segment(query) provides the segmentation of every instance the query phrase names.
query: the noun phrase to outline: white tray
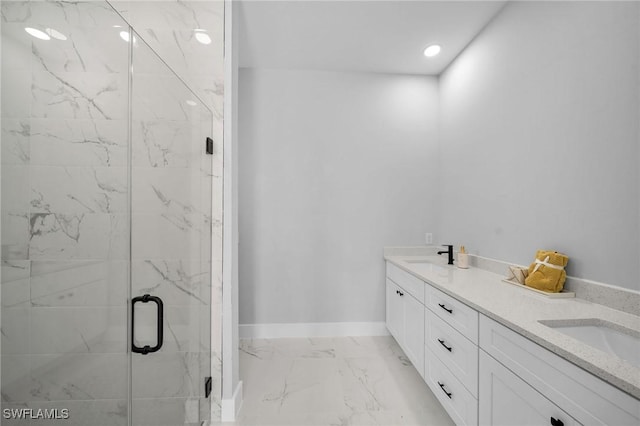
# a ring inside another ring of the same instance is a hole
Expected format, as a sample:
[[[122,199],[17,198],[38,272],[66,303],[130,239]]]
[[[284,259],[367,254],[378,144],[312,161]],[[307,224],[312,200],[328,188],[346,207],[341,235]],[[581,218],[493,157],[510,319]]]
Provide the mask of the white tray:
[[[539,290],[519,283],[519,282],[511,280],[505,278],[502,281],[528,290],[544,296],[550,298],[575,298],[575,292],[568,292],[564,291],[557,293],[552,293]]]

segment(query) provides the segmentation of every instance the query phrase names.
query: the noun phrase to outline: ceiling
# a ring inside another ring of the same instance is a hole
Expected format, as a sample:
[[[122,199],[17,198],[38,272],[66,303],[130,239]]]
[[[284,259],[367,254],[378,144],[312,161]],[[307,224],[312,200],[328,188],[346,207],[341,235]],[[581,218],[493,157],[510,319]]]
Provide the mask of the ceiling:
[[[441,73],[447,66],[500,10],[506,1],[250,1],[239,1],[240,57],[240,67],[308,69],[434,75]],[[442,51],[436,58],[426,58],[423,54],[424,47],[433,43],[442,44]]]

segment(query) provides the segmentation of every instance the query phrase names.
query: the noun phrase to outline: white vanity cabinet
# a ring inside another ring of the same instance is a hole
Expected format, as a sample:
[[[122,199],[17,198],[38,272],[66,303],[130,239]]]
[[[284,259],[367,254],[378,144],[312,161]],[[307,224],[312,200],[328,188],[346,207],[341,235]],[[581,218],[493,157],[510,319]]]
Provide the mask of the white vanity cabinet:
[[[426,307],[425,312],[425,378],[432,391],[445,408],[457,425],[474,425],[478,423],[477,379],[478,375],[478,312],[464,304],[427,284],[425,288]]]
[[[424,375],[424,283],[420,280],[392,265],[387,262],[386,297],[386,324],[389,331],[398,343],[423,378]]]
[[[640,401],[610,384],[474,309],[387,261],[386,301],[387,327],[457,425],[541,425],[560,426],[591,425],[640,426]]]
[[[640,425],[640,401],[486,316],[480,314],[480,335],[479,418],[480,424],[519,424],[515,413],[537,415],[540,420],[534,424],[557,426],[577,424],[592,425]],[[508,388],[517,391],[519,395],[510,399],[504,399]]]
[[[479,423],[483,425],[498,425],[505,426],[522,425],[539,426],[544,425],[567,426],[578,425],[578,422],[509,370],[484,351],[480,351],[479,363],[481,394],[479,410]]]
[[[400,287],[394,283],[394,282],[387,278],[386,281],[386,325],[389,332],[398,342],[402,334],[401,332],[404,328],[403,301],[400,295]]]

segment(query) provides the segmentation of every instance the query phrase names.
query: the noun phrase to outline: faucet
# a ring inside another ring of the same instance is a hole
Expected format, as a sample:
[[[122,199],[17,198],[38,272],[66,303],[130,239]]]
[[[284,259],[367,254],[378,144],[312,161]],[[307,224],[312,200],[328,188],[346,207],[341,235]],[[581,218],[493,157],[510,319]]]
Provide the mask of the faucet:
[[[437,254],[440,255],[446,253],[448,254],[448,263],[449,265],[453,265],[454,261],[453,254],[453,245],[443,245],[449,249],[445,251],[438,251]]]

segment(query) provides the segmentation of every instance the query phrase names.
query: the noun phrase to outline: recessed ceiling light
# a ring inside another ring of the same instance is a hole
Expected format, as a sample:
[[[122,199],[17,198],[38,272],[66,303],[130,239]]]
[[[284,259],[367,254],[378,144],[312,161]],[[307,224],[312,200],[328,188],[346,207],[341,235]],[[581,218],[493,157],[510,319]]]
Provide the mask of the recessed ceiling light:
[[[435,44],[428,46],[424,51],[424,55],[427,57],[433,57],[439,54],[441,50],[441,46],[436,44]]]
[[[63,34],[56,30],[51,28],[47,28],[45,31],[48,35],[58,40],[64,41],[67,40],[67,37]]]
[[[29,27],[25,27],[25,31],[32,36],[39,39],[44,40],[50,40],[51,37],[46,33],[40,30],[33,28]]]
[[[207,45],[212,43],[212,40],[205,30],[200,29],[196,29],[195,31],[194,29],[196,40],[202,44]]]

